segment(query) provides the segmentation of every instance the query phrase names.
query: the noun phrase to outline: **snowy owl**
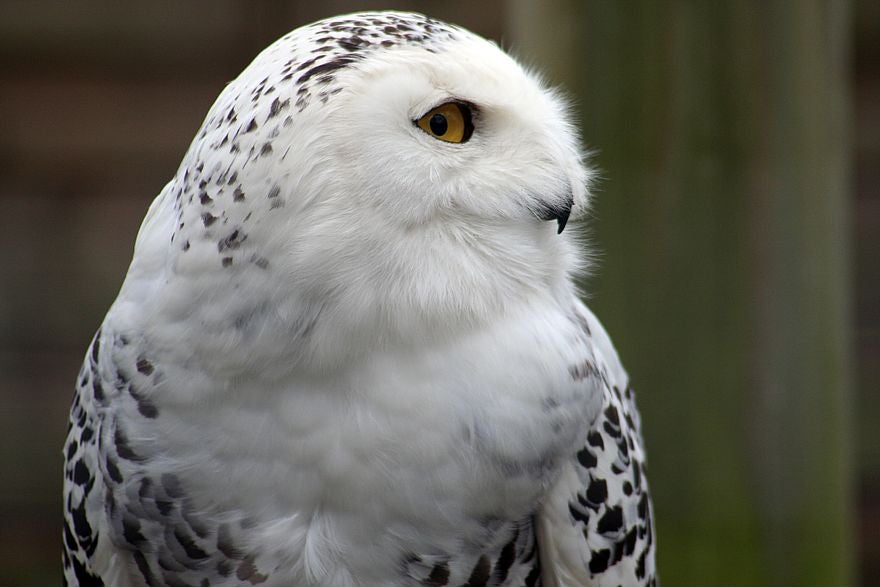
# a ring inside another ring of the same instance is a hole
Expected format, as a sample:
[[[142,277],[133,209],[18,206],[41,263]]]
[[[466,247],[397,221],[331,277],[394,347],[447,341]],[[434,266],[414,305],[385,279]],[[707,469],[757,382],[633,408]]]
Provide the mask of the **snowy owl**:
[[[580,301],[572,279],[583,263],[566,221],[586,208],[589,173],[563,100],[492,43],[461,28],[416,14],[372,11],[329,19],[294,30],[267,48],[220,94],[174,176],[147,211],[124,284],[88,350],[77,382],[65,452],[63,560],[67,584],[121,586],[559,586],[655,584],[654,532],[639,421],[628,379],[602,326]]]

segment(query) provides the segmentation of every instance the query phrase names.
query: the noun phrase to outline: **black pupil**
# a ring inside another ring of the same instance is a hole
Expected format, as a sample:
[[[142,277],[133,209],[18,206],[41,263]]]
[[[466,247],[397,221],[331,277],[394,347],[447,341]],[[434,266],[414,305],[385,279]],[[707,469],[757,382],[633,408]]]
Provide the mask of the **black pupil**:
[[[431,117],[429,122],[429,126],[431,130],[435,135],[440,136],[446,134],[448,127],[447,119],[444,115],[437,113]]]

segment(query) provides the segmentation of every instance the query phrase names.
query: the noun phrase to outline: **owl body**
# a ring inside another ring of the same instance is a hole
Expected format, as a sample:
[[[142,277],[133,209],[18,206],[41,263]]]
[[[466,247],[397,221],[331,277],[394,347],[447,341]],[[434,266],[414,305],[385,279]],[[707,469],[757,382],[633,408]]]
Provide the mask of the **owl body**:
[[[466,31],[416,14],[361,13],[304,26],[270,46],[220,94],[176,174],[150,208],[139,234],[128,275],[89,351],[79,377],[65,453],[65,575],[70,584],[153,585],[574,585],[653,582],[653,532],[637,415],[624,371],[599,323],[578,299],[571,276],[582,267],[576,243],[562,231],[570,213],[586,207],[588,174],[562,101],[492,44]]]

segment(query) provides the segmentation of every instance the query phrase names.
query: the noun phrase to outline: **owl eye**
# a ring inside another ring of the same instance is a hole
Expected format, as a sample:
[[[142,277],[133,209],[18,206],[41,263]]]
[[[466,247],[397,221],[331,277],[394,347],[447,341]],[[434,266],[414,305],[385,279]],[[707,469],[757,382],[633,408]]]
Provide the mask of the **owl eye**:
[[[417,126],[430,135],[445,142],[456,143],[464,143],[470,138],[474,130],[471,111],[468,105],[458,102],[447,102],[432,109],[416,121]]]

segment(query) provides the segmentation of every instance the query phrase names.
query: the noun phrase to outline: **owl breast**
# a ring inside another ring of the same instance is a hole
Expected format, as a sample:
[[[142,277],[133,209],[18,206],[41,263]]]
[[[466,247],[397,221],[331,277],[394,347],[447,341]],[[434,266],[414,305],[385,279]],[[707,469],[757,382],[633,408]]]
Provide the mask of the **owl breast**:
[[[415,353],[404,349],[376,354],[332,383],[303,393],[304,386],[289,390],[277,412],[286,430],[292,475],[315,475],[313,504],[290,503],[296,509],[320,503],[320,507],[350,511],[380,532],[399,525],[397,531],[419,535],[412,540],[430,541],[423,528],[460,539],[470,521],[494,518],[516,520],[533,513],[542,492],[554,481],[562,460],[571,457],[582,444],[601,403],[601,392],[590,379],[572,377],[572,366],[585,364],[593,357],[587,342],[579,334],[579,326],[566,313],[551,306],[545,310],[531,308],[532,318],[517,316],[455,341],[425,345]],[[307,494],[297,490],[290,501],[299,501]]]
[[[530,307],[528,315],[518,315],[453,340],[427,341],[416,350],[402,348],[374,352],[365,360],[327,376],[284,381],[272,387],[227,386],[218,401],[181,402],[172,410],[159,406],[159,416],[143,431],[134,420],[127,424],[130,439],[149,436],[152,454],[161,454],[163,471],[174,475],[186,492],[187,506],[211,519],[239,521],[241,549],[259,554],[260,568],[286,569],[294,579],[334,568],[354,576],[375,575],[379,583],[396,574],[409,554],[447,556],[466,551],[477,553],[500,549],[514,526],[534,515],[544,491],[554,482],[563,461],[578,451],[601,404],[601,393],[591,378],[573,377],[572,368],[590,361],[593,354],[576,321],[559,307]],[[326,584],[347,584],[328,575]]]

